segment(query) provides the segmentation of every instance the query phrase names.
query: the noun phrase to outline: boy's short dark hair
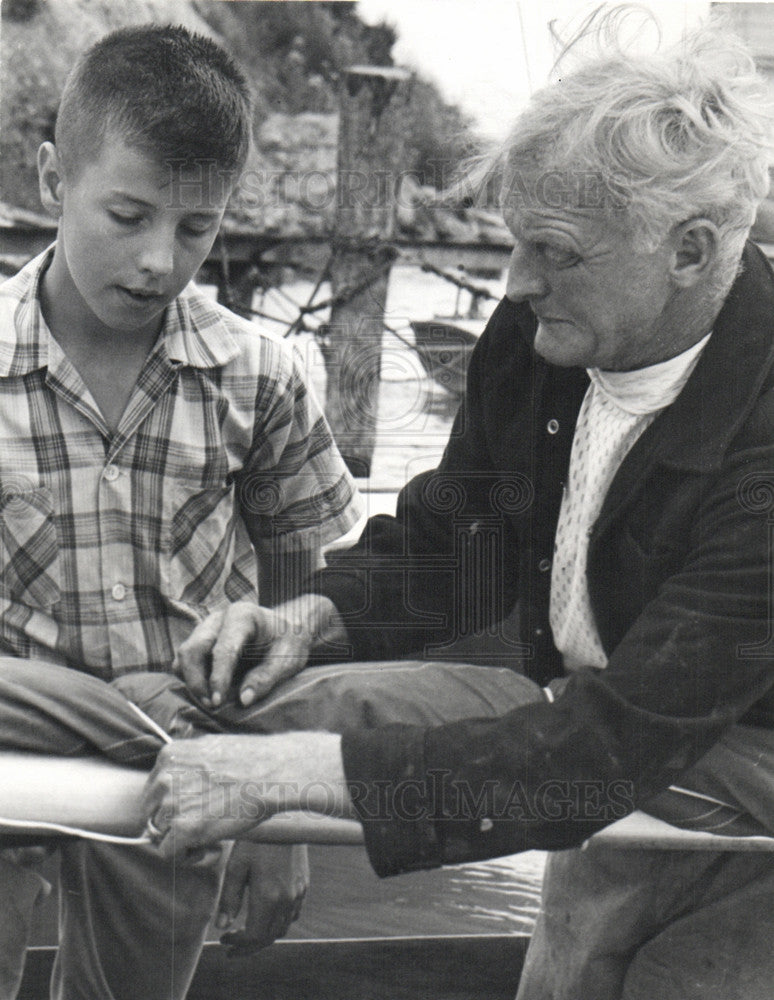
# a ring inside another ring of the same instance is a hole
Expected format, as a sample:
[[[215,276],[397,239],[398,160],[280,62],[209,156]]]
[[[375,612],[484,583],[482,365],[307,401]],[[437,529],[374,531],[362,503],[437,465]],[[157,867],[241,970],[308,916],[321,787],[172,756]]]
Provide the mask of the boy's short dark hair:
[[[239,173],[244,165],[250,144],[251,120],[250,92],[246,79],[230,55],[213,40],[178,26],[143,25],[121,29],[103,37],[81,56],[66,81],[56,121],[55,140],[65,173],[77,173],[80,162],[97,157],[108,128],[115,129],[126,142],[163,161],[174,161],[181,169],[207,163],[227,172]]]

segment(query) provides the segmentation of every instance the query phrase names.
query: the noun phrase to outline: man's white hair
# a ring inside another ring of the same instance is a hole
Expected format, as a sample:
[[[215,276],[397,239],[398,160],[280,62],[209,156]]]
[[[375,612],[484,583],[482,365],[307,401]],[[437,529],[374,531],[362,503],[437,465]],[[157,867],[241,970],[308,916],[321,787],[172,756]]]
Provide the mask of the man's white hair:
[[[640,56],[616,45],[570,72],[562,73],[554,83],[535,93],[496,158],[496,168],[502,172],[504,202],[522,187],[527,176],[534,195],[536,178],[548,179],[538,194],[574,189],[624,214],[639,245],[653,250],[673,225],[693,217],[706,216],[720,228],[721,238],[718,277],[735,269],[758,206],[768,191],[771,154],[771,98],[747,48],[724,27],[712,22],[692,32],[670,49]],[[598,39],[611,32],[595,27]]]

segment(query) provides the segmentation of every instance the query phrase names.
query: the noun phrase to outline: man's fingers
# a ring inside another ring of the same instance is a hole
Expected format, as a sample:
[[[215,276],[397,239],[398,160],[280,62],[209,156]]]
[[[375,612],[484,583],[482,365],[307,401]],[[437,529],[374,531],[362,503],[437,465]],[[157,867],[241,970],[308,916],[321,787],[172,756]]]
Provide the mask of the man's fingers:
[[[262,662],[246,673],[240,686],[240,702],[246,707],[268,694],[278,683],[294,675],[305,666],[308,658],[308,645],[300,644],[296,639],[285,636],[276,640],[267,651]]]
[[[178,744],[172,743],[161,749],[143,790],[143,809],[148,825],[155,833],[152,839],[156,848],[163,857],[170,859],[174,857],[188,857],[191,862],[195,861],[191,853],[198,850],[206,844],[198,835],[198,819],[201,812],[201,806],[193,810],[190,817],[181,815],[182,805],[191,798],[174,756],[179,750]],[[201,788],[201,782],[194,780],[193,789]]]
[[[267,628],[265,621],[266,614],[265,609],[247,602],[237,602],[228,608],[222,621],[217,638],[212,649],[212,668],[210,678],[210,691],[213,704],[217,707],[225,700],[233,679],[234,672],[246,646],[259,646],[265,639]]]
[[[179,647],[172,668],[182,676],[192,694],[206,704],[218,707],[226,699],[237,664],[246,645],[261,642],[263,630],[261,625],[266,614],[265,610],[247,601],[240,601],[211,614],[193,630],[191,634]]]
[[[217,639],[226,613],[226,610],[219,610],[210,615],[194,629],[190,635],[179,647],[172,665],[174,671],[182,676],[190,692],[201,701],[209,702],[210,692],[209,678],[210,672],[210,655]]]
[[[291,676],[306,665],[313,642],[323,626],[329,629],[332,612],[320,596],[303,595],[275,608],[267,608],[242,600],[212,614],[192,631],[189,637],[179,648],[174,664],[175,670],[183,676],[190,691],[207,705],[218,707],[227,698],[238,665],[245,660],[254,662],[263,657],[263,661],[249,672],[240,685],[240,699],[243,705],[248,705],[269,692],[279,680]]]

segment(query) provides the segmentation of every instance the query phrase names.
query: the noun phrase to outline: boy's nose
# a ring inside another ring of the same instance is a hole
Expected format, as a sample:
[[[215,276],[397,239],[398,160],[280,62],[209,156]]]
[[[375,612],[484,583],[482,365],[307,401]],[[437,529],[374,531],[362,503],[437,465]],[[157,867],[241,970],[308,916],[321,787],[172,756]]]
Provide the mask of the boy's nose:
[[[518,240],[511,255],[506,285],[506,297],[512,301],[517,302],[541,298],[548,294],[548,284],[539,267],[534,255]]]
[[[144,233],[145,237],[138,256],[138,263],[141,270],[157,275],[166,275],[172,273],[174,266],[174,239],[163,234],[152,235]]]

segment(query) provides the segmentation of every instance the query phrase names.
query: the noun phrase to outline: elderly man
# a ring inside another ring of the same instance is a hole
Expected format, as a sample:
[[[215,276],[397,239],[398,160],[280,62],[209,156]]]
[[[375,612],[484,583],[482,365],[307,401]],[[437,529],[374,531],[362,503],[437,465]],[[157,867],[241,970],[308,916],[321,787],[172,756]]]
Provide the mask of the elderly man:
[[[690,792],[727,805],[762,830],[774,831],[774,716],[770,525],[774,499],[774,281],[768,262],[746,237],[767,187],[768,141],[758,83],[750,59],[727,37],[708,29],[671,52],[646,57],[617,53],[589,63],[538,94],[516,124],[502,156],[504,215],[515,241],[506,294],[472,356],[467,393],[439,468],[410,481],[399,498],[397,517],[372,519],[358,545],[315,578],[312,594],[273,610],[242,604],[200,626],[179,652],[179,667],[193,689],[217,704],[225,697],[238,651],[247,642],[264,646],[264,660],[241,679],[241,702],[249,705],[332,643],[347,643],[355,659],[375,660],[421,652],[430,659],[459,631],[467,608],[487,627],[517,606],[524,672],[536,683],[527,703],[437,725],[397,724],[270,736],[211,736],[164,749],[148,788],[148,808],[168,852],[235,834],[252,823],[249,814],[216,814],[211,796],[236,781],[270,811],[305,805],[359,816],[374,868],[383,875],[537,848],[550,849],[542,908],[520,986],[519,1000],[769,998],[774,977],[774,859],[769,855],[576,849],[595,830],[637,806],[656,810]],[[465,554],[484,533],[489,567],[483,581]]]

